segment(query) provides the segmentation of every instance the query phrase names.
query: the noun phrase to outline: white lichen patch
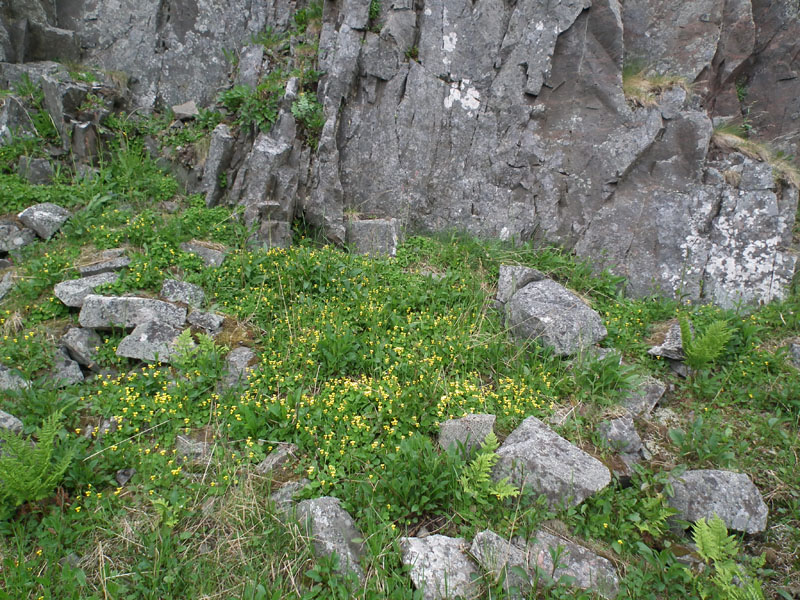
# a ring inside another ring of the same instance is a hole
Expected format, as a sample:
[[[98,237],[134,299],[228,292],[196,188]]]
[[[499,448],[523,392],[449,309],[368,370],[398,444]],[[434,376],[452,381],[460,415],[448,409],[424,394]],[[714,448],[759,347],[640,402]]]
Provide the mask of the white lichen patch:
[[[447,110],[451,109],[455,103],[459,103],[463,109],[471,113],[475,112],[481,107],[480,98],[480,94],[478,90],[471,85],[470,80],[465,79],[460,82],[453,82],[450,86],[449,94],[444,100],[444,105]]]

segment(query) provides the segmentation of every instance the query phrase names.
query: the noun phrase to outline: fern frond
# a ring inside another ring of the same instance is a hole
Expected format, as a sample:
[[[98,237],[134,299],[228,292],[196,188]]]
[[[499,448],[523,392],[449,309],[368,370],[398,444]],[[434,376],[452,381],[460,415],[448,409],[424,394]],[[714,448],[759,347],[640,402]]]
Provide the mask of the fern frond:
[[[721,563],[735,557],[738,553],[738,544],[734,536],[729,536],[724,521],[716,515],[709,522],[704,518],[699,519],[693,526],[693,539],[698,549],[698,553],[703,560],[708,563],[715,562]]]
[[[723,353],[733,334],[726,321],[722,320],[717,320],[711,323],[702,334],[692,336],[690,324],[688,318],[682,316],[679,321],[686,364],[695,370],[699,370],[714,362]]]

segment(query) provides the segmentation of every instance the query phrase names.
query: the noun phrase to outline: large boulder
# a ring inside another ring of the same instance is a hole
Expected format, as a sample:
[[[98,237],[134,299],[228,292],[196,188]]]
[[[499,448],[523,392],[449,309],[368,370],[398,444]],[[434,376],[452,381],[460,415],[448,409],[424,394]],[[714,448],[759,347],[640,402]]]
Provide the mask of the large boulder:
[[[141,323],[153,321],[174,327],[182,327],[186,319],[187,310],[166,302],[149,298],[131,297],[109,297],[91,294],[85,297],[83,305],[79,314],[79,322],[82,327],[89,328],[111,328],[116,327],[131,328]]]
[[[524,420],[506,439],[497,451],[499,459],[493,471],[495,481],[508,476],[516,486],[527,488],[535,494],[544,495],[549,505],[554,508],[565,506],[576,506],[588,497],[606,487],[611,481],[610,471],[599,461],[554,432],[535,417],[531,416]]]
[[[569,355],[590,347],[608,335],[600,316],[576,295],[554,281],[547,279],[529,283],[514,294],[506,305],[506,312],[509,328],[516,338],[523,341],[534,340],[547,347],[552,347],[557,355]]]
[[[759,490],[746,474],[719,470],[690,470],[671,481],[674,493],[668,503],[678,511],[677,517],[689,521],[696,521],[702,518],[711,519],[715,515],[724,521],[727,528],[752,534],[764,531],[767,523],[768,509]]]

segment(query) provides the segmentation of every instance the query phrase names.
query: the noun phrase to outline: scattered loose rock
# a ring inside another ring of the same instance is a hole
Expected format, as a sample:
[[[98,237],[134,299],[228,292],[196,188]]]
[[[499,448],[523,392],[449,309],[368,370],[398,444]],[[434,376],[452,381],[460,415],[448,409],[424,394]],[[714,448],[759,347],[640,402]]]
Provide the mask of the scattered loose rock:
[[[17,372],[2,365],[0,365],[0,390],[14,391],[16,390],[27,389],[30,385],[30,383],[21,377]]]
[[[213,455],[213,444],[202,440],[195,440],[185,435],[178,435],[176,439],[176,449],[178,457],[185,460],[191,465],[206,465],[211,459]]]
[[[167,279],[163,283],[160,293],[161,297],[171,302],[178,302],[188,304],[188,305],[198,307],[202,305],[205,299],[205,293],[201,287],[193,284],[171,279]]]
[[[222,250],[206,245],[200,242],[188,242],[180,244],[180,249],[188,253],[195,254],[200,257],[204,264],[209,267],[219,267],[223,263],[226,256],[226,252]]]
[[[577,296],[550,279],[530,283],[515,293],[505,307],[510,329],[516,338],[522,341],[537,340],[545,346],[552,347],[556,354],[563,356],[572,354],[589,347],[603,339],[607,334],[599,314],[590,308]]]
[[[682,337],[679,323],[674,323],[666,332],[663,342],[659,345],[652,347],[647,353],[651,355],[680,361],[684,360],[685,356],[682,344]]]
[[[72,358],[80,364],[94,370],[96,368],[95,359],[99,348],[102,342],[100,336],[92,329],[74,327],[69,329],[60,341],[68,350]]]
[[[116,353],[117,356],[152,362],[152,361],[169,362],[176,349],[177,338],[181,334],[182,330],[167,323],[155,321],[148,321],[135,327],[133,331],[119,342]]]
[[[360,559],[364,552],[361,540],[362,534],[358,531],[352,518],[345,510],[341,508],[339,499],[332,497],[322,497],[309,500],[300,501],[297,506],[297,514],[299,521],[308,525],[308,534],[313,540],[316,554],[326,556],[335,552],[338,556],[340,561],[339,566],[340,572],[349,572],[353,573],[363,580],[364,573],[359,563]]]
[[[476,448],[482,446],[487,435],[492,432],[496,417],[490,414],[470,414],[458,419],[451,419],[441,423],[438,442],[440,446],[446,450],[452,445],[462,444],[469,455]]]
[[[82,277],[86,277],[106,273],[118,271],[130,265],[131,259],[124,255],[126,249],[120,248],[103,251],[96,259],[89,263],[79,266],[78,269]]]
[[[18,217],[25,226],[31,229],[41,238],[46,240],[53,236],[71,216],[67,210],[53,203],[42,203],[30,207],[21,212]]]
[[[74,307],[79,307],[83,306],[84,299],[89,295],[93,293],[96,288],[106,284],[113,283],[117,281],[120,276],[116,273],[107,272],[72,280],[62,281],[54,286],[54,295],[67,306]]]
[[[154,321],[180,328],[185,323],[187,310],[169,303],[151,298],[129,297],[111,297],[95,295],[90,295],[85,298],[79,316],[80,326],[89,328],[134,327],[138,324],[150,321]]]
[[[669,504],[678,511],[677,517],[689,521],[696,521],[702,518],[711,519],[715,514],[726,523],[727,528],[751,534],[764,531],[767,523],[768,509],[759,490],[746,474],[720,470],[690,470],[672,481],[674,495],[669,500]]]
[[[187,317],[187,322],[193,326],[203,330],[207,334],[213,337],[219,334],[222,329],[224,318],[223,316],[215,313],[206,312],[197,310],[193,310]]]
[[[0,221],[0,252],[5,253],[13,253],[30,244],[36,239],[35,233],[30,229],[21,226],[11,220]]]
[[[666,390],[666,386],[659,381],[651,377],[646,377],[642,381],[622,402],[622,404],[632,416],[644,416],[649,414],[663,396]]]
[[[404,565],[410,566],[410,576],[415,588],[423,591],[423,599],[428,600],[440,600],[459,597],[476,598],[480,591],[479,585],[475,580],[480,574],[475,564],[466,553],[468,546],[464,538],[452,538],[441,535],[431,535],[424,538],[404,537],[399,540]]]
[[[136,468],[126,468],[118,470],[115,474],[115,479],[119,486],[123,486],[127,484],[131,479],[136,472]]]
[[[48,159],[40,158],[33,158],[26,156],[21,156],[18,163],[17,172],[20,177],[35,185],[43,185],[51,183],[54,175],[53,167]]]
[[[501,265],[499,269],[498,287],[496,298],[497,302],[504,306],[511,299],[516,292],[530,283],[544,280],[546,277],[543,273],[535,269],[523,266],[513,265]]]
[[[287,444],[281,444],[275,449],[262,461],[255,468],[256,473],[262,475],[266,475],[276,471],[281,470],[294,459],[298,451],[298,445],[289,443]]]
[[[557,434],[533,416],[527,418],[506,439],[497,452],[499,459],[493,473],[495,481],[508,476],[514,485],[528,487],[535,493],[545,495],[551,507],[555,508],[564,505],[575,506],[594,493],[606,487],[611,481],[610,472],[601,462],[581,450]]]
[[[64,348],[59,348],[56,352],[54,364],[51,377],[56,387],[63,387],[82,382],[85,379],[78,363],[69,356]]]
[[[188,120],[193,119],[199,115],[199,111],[195,101],[192,100],[181,104],[175,105],[171,107],[175,118],[181,120]]]
[[[302,491],[311,481],[304,478],[297,481],[292,481],[284,483],[278,490],[271,494],[270,499],[276,506],[276,509],[279,514],[285,514],[289,512],[294,504],[294,497]]]
[[[531,589],[531,578],[523,576],[518,573],[519,568],[526,573],[529,569],[527,551],[511,543],[490,530],[477,533],[470,548],[471,553],[475,558],[483,570],[496,581],[501,574],[505,573],[504,589],[510,598],[521,598]]]
[[[19,435],[23,429],[23,424],[21,420],[14,416],[1,410],[0,411],[0,429],[6,430]]]
[[[222,390],[229,389],[246,381],[248,375],[252,371],[253,367],[249,366],[256,356],[255,352],[248,347],[240,346],[231,351],[226,358],[226,366],[225,373],[219,385]]]
[[[12,272],[8,272],[0,278],[0,300],[2,300],[14,286],[14,276]]]

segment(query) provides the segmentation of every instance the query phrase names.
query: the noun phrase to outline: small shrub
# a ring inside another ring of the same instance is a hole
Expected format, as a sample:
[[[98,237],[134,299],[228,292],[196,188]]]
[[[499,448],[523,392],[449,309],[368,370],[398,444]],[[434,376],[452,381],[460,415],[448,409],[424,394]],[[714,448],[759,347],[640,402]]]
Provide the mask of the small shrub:
[[[325,123],[325,118],[322,105],[319,102],[314,94],[302,92],[296,101],[292,104],[291,111],[303,130],[306,142],[315,150],[321,133]]]

